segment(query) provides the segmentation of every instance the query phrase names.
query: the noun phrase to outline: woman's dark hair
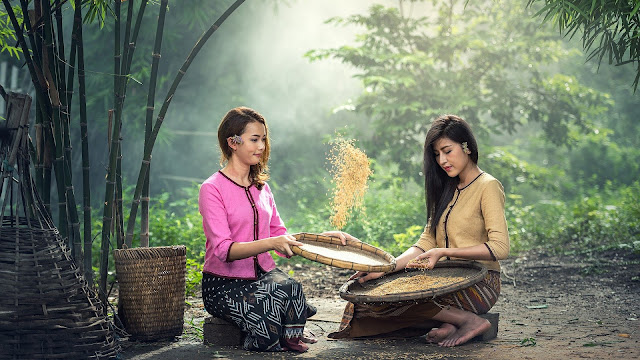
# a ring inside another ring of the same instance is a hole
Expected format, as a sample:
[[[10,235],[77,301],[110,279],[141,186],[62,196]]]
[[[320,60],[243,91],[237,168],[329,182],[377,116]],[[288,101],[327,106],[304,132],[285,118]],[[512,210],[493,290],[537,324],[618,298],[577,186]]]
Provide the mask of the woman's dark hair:
[[[439,138],[447,138],[461,144],[465,141],[470,152],[470,158],[476,165],[478,161],[478,150],[477,143],[469,125],[464,120],[457,116],[453,115],[443,115],[434,120],[426,136],[424,147],[423,162],[425,178],[425,193],[427,213],[427,223],[431,224],[430,229],[432,234],[435,235],[437,225],[447,206],[453,197],[455,190],[459,183],[459,177],[450,178],[447,174],[436,161],[433,145]]]
[[[262,189],[265,182],[269,179],[268,170],[268,163],[270,152],[270,142],[268,134],[268,127],[265,119],[259,112],[247,107],[238,107],[228,111],[222,120],[218,128],[218,139],[221,152],[221,157],[220,162],[221,166],[230,159],[233,153],[233,149],[229,145],[227,139],[236,135],[240,136],[244,133],[247,123],[257,122],[265,126],[265,136],[266,134],[265,147],[262,156],[258,164],[250,166],[249,179],[258,189]]]

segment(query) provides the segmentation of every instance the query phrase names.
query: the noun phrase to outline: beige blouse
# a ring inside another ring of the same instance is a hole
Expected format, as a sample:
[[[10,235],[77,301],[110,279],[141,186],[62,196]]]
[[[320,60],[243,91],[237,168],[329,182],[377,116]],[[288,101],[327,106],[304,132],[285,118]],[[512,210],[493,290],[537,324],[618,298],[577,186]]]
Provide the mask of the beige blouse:
[[[451,201],[441,217],[437,226],[435,239],[430,230],[430,223],[426,226],[420,238],[414,245],[425,251],[435,247],[446,248],[460,248],[473,246],[484,243],[493,257],[493,261],[479,260],[490,270],[500,271],[499,260],[504,259],[509,255],[510,245],[505,214],[505,196],[502,184],[490,174],[482,173],[478,178],[461,190],[456,190]]]

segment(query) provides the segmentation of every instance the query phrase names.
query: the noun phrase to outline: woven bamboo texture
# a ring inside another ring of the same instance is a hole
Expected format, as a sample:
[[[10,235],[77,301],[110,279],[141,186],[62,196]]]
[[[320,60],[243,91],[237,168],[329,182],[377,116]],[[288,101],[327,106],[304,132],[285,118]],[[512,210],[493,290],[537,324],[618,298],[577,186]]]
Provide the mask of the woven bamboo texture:
[[[301,247],[297,246],[292,246],[292,251],[296,254],[317,262],[340,268],[371,272],[385,272],[392,271],[395,267],[395,258],[386,252],[369,244],[358,241],[347,240],[346,245],[342,245],[341,240],[336,237],[307,233],[292,234],[300,243],[306,244]]]
[[[362,284],[355,280],[351,280],[340,287],[339,293],[342,298],[354,303],[395,303],[424,301],[435,297],[454,292],[473,285],[482,280],[487,273],[487,268],[482,264],[475,261],[453,260],[438,262],[432,270],[418,269],[405,269]],[[416,276],[426,275],[438,280],[433,281],[430,286],[411,291],[403,292],[401,286],[406,285],[417,288],[419,284]],[[375,294],[377,289],[395,280],[398,288],[389,294]]]
[[[185,294],[186,246],[167,246],[161,247],[122,249],[114,250],[114,258],[119,287],[119,313],[127,331],[133,338],[144,341],[149,341],[165,339],[181,335],[183,330],[184,316]]]
[[[0,228],[0,359],[94,359],[115,358],[120,348],[114,340],[112,323],[104,316],[104,310],[94,291],[86,282],[38,195],[31,177],[27,144],[29,96],[10,93],[8,97],[8,114],[6,123],[0,122],[0,130],[4,135],[0,143],[0,163],[2,163]]]

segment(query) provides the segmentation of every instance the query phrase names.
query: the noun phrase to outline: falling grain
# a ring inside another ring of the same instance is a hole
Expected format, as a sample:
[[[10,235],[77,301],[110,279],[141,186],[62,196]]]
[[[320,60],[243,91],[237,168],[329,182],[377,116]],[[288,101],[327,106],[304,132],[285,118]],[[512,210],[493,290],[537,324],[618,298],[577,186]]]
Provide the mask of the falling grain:
[[[367,189],[367,181],[372,172],[370,168],[370,161],[364,152],[354,146],[354,140],[338,139],[333,145],[331,152],[330,159],[332,166],[331,172],[333,176],[333,181],[335,185],[333,192],[332,208],[333,212],[331,219],[331,223],[338,229],[344,228],[350,216],[351,209],[361,207],[365,193]]]

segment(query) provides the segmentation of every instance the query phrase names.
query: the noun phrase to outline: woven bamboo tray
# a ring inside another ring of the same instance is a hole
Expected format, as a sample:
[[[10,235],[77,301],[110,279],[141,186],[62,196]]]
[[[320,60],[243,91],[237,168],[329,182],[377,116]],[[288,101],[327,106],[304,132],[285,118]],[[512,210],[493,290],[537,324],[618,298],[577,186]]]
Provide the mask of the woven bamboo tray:
[[[438,262],[432,270],[418,269],[406,269],[400,272],[390,274],[362,284],[355,280],[351,280],[340,287],[339,293],[342,298],[353,303],[386,303],[413,302],[432,298],[457,291],[475,284],[483,279],[487,273],[487,268],[482,264],[475,261],[453,260]],[[409,291],[402,291],[403,288],[408,289],[418,288],[424,280],[417,277],[429,276],[431,285],[422,289]],[[379,291],[386,288],[392,288],[387,292]],[[386,284],[398,279],[392,286]]]
[[[291,248],[294,253],[298,255],[317,262],[340,268],[371,272],[385,272],[392,271],[395,267],[395,258],[391,255],[380,249],[366,243],[358,241],[347,240],[346,245],[342,245],[341,240],[336,237],[307,233],[292,234],[296,240],[306,245],[301,247],[293,246]]]
[[[184,316],[185,294],[186,246],[166,246],[160,247],[121,249],[114,250],[114,258],[119,287],[119,314],[128,333],[134,338],[144,341],[160,340],[181,335],[183,330]]]

